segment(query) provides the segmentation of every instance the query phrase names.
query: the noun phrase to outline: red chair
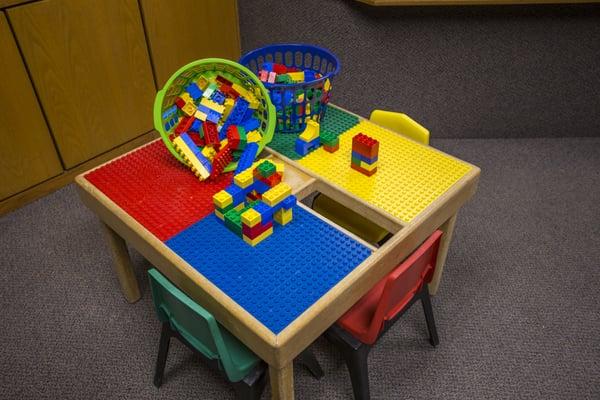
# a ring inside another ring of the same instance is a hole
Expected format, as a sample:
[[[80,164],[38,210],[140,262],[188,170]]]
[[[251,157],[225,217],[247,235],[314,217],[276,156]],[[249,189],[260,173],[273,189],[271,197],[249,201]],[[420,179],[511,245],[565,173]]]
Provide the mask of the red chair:
[[[379,339],[417,300],[421,300],[430,336],[430,342],[434,347],[440,344],[436,329],[427,284],[431,281],[435,267],[442,231],[436,231],[414,252],[403,262],[379,282],[328,330],[326,335],[341,352],[346,362],[350,374],[355,400],[370,400],[367,359],[370,349]]]

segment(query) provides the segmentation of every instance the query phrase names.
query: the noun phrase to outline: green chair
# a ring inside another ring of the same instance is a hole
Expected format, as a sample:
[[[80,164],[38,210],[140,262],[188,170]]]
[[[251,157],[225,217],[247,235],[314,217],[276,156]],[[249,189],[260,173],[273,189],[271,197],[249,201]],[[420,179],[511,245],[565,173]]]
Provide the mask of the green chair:
[[[391,235],[391,233],[375,224],[363,216],[342,205],[324,194],[319,193],[313,200],[312,207],[315,211],[366,241],[375,245],[382,245]],[[375,123],[406,136],[425,145],[429,145],[429,131],[405,114],[380,110],[375,110],[371,113],[370,120]]]
[[[214,316],[180,290],[154,268],[148,271],[153,301],[159,319],[162,323],[162,329],[153,385],[160,387],[162,383],[171,337],[177,338],[194,352],[199,354],[213,367],[221,371],[233,385],[239,399],[246,400],[259,399],[265,386],[267,368],[264,362],[215,320]],[[311,351],[307,350],[299,356],[299,361],[306,366],[315,377],[322,378],[323,372]]]

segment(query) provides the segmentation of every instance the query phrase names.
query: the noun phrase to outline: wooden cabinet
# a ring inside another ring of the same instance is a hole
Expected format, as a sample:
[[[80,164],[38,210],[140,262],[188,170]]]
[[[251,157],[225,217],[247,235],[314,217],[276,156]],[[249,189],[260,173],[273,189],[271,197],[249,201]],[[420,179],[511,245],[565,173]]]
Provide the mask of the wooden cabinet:
[[[220,57],[236,60],[240,57],[240,41],[236,0],[0,0],[0,121],[0,215],[67,184],[79,173],[157,137],[158,133],[153,129],[153,104],[157,84],[162,86],[177,69],[193,60],[209,57]]]
[[[237,5],[236,0],[179,0],[175,1],[153,0],[140,0],[152,59],[155,71],[158,87],[162,87],[169,77],[182,66],[197,59],[209,57],[220,57],[237,61],[240,56],[240,42]]]
[[[155,89],[139,8],[136,0],[45,0],[7,9],[8,15],[49,123],[64,164],[67,169],[79,164],[147,132],[152,129],[151,113]]]
[[[0,135],[0,200],[19,192],[61,173],[62,167],[26,71],[4,14],[0,11],[0,78]]]

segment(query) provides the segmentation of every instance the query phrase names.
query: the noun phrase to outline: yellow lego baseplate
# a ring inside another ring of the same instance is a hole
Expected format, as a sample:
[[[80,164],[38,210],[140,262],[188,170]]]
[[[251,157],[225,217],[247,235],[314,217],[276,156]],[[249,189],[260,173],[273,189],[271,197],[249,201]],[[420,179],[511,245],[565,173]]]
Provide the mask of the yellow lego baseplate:
[[[469,165],[372,123],[364,120],[339,136],[339,150],[334,153],[327,152],[322,148],[317,149],[298,161],[302,165],[329,181],[345,189],[354,195],[404,221],[409,222],[447,190],[470,170]],[[350,168],[352,137],[361,132],[380,141],[376,174],[369,177]]]

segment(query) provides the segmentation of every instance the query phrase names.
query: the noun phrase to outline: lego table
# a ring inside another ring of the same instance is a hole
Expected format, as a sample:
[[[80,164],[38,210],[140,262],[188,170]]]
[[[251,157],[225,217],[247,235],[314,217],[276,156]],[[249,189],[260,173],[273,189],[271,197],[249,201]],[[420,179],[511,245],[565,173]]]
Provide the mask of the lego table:
[[[212,195],[227,186],[232,180],[231,174],[226,174],[213,181],[201,182],[169,154],[159,139],[76,177],[81,200],[100,217],[115,263],[115,268],[123,293],[129,302],[138,301],[140,294],[126,246],[126,240],[174,283],[211,312],[230,331],[269,364],[273,399],[293,399],[292,361],[378,281],[407,256],[436,229],[444,231],[436,272],[430,290],[436,292],[450,242],[457,212],[476,191],[480,171],[477,167],[387,130],[338,107],[330,105],[321,126],[340,137],[340,149],[332,154],[318,148],[303,158],[294,153],[292,136],[277,135],[262,155],[285,163],[284,179],[300,200],[315,192],[321,192],[368,218],[394,235],[382,246],[376,248],[300,204],[294,209],[294,220],[286,226],[276,226],[273,235],[255,247],[251,247],[229,231],[213,214]],[[351,138],[360,131],[380,141],[378,172],[370,178],[350,168]]]

